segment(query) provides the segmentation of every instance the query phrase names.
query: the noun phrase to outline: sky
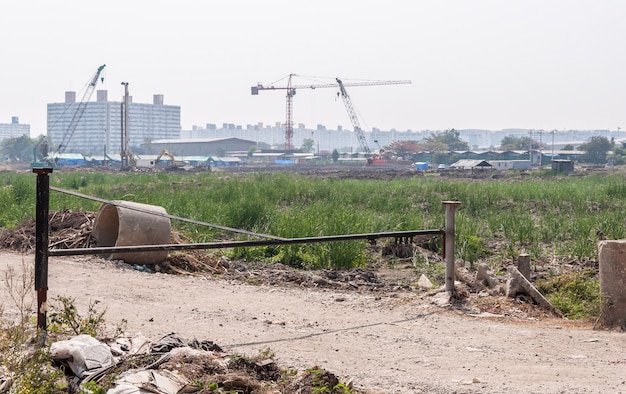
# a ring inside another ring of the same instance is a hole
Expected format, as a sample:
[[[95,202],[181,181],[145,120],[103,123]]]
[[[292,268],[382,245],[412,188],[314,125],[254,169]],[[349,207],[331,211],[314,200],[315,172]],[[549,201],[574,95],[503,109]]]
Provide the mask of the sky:
[[[253,97],[249,89],[258,83],[286,87],[288,74],[296,74],[293,84],[341,78],[344,82],[410,80],[412,84],[347,87],[363,130],[420,130],[525,128],[549,130],[626,128],[626,1],[620,0],[322,0],[310,1],[288,0],[113,0],[96,2],[81,0],[22,0],[1,2],[0,11],[2,54],[0,65],[0,123],[10,123],[13,115],[30,126],[33,137],[46,131],[46,103],[64,102],[64,91],[76,91],[78,99],[99,66],[106,63],[99,89],[107,89],[110,101],[121,101],[125,81],[134,102],[151,103],[154,94],[164,94],[165,104],[181,106],[181,127],[186,130],[209,123],[248,124],[286,122],[285,90],[263,91]],[[335,88],[298,90],[292,101],[294,125],[352,128],[348,113]]]

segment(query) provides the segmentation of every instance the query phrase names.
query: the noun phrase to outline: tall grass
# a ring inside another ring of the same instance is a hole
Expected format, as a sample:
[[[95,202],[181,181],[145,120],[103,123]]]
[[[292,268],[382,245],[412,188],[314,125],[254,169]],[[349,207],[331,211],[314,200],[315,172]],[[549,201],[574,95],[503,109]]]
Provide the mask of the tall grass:
[[[475,261],[487,255],[512,256],[524,252],[537,256],[548,253],[583,258],[595,258],[598,232],[610,239],[625,237],[626,182],[621,174],[598,176],[545,176],[541,178],[512,180],[494,179],[480,181],[424,177],[385,180],[323,179],[290,173],[230,174],[221,173],[179,174],[166,173],[146,174],[122,173],[117,174],[56,172],[50,175],[51,185],[106,199],[126,200],[162,206],[171,214],[226,226],[285,237],[303,237],[368,232],[441,228],[444,224],[443,200],[461,201],[457,222],[458,258]],[[363,242],[348,242],[235,251],[238,255],[249,258],[270,258],[294,265],[313,267],[349,267],[365,263]],[[0,227],[12,227],[35,214],[35,174],[0,174]],[[100,203],[52,192],[50,210],[77,209],[96,211]],[[206,241],[229,235],[217,230],[174,221],[173,225],[199,241]]]

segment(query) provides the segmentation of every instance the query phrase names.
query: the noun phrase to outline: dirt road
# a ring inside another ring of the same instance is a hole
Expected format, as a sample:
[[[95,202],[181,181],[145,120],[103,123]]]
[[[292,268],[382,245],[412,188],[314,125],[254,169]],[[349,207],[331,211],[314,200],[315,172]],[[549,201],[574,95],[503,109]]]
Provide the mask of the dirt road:
[[[51,258],[49,269],[49,300],[58,295],[76,298],[79,310],[85,310],[90,301],[99,300],[98,306],[106,310],[106,319],[111,325],[126,319],[129,334],[141,333],[154,341],[173,331],[188,339],[211,340],[230,352],[252,355],[267,347],[272,350],[281,366],[301,369],[317,365],[335,373],[345,381],[352,380],[356,386],[389,393],[626,393],[626,333],[595,331],[589,327],[558,319],[514,321],[505,317],[473,316],[461,310],[435,306],[429,298],[409,293],[378,294],[245,285],[220,279],[145,273],[130,269],[122,269],[110,262],[89,258]],[[2,251],[0,255],[0,276],[12,265],[19,269],[22,260],[32,265],[35,257]],[[9,315],[12,309],[2,282],[0,300]]]

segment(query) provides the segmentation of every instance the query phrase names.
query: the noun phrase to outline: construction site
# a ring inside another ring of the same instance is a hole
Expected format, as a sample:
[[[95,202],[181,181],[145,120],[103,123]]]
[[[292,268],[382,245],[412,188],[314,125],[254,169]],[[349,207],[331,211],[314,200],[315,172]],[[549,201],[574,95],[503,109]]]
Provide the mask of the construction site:
[[[164,105],[163,95],[155,95],[152,105],[133,103],[128,82],[122,82],[124,96],[120,102],[109,102],[106,90],[97,90],[97,102],[90,101],[99,83],[104,81],[104,70],[106,65],[101,65],[87,82],[78,102],[75,92],[66,92],[66,103],[48,104],[48,134],[40,138],[33,152],[32,167],[107,166],[127,171],[136,169],[187,168],[210,167],[210,161],[225,165],[242,164],[255,155],[259,158],[273,154],[282,164],[330,161],[332,151],[322,150],[318,141],[316,150],[313,138],[308,142],[309,146],[306,151],[294,145],[293,101],[297,90],[334,88],[344,103],[358,145],[347,156],[354,162],[369,165],[385,165],[390,159],[376,139],[368,141],[359,121],[356,108],[345,88],[388,85],[411,84],[408,80],[344,82],[337,77],[331,82],[301,84],[294,82],[299,76],[290,73],[285,84],[275,83],[266,86],[260,83],[251,87],[251,94],[256,95],[263,91],[276,90],[286,93],[286,108],[285,121],[281,126],[284,138],[278,143],[279,148],[261,150],[258,140],[242,140],[238,138],[181,138],[180,121],[180,107]],[[164,118],[167,122],[161,125],[153,119]],[[329,148],[333,135],[329,131],[328,138]],[[150,124],[148,135],[144,124]],[[313,131],[310,137],[316,137]]]

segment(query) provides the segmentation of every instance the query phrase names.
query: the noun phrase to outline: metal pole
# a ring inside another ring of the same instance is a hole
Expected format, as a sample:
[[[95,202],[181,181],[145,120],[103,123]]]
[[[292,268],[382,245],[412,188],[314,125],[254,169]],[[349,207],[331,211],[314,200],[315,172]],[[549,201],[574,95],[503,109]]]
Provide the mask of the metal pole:
[[[532,131],[533,130],[529,131],[530,140],[529,145],[529,158],[530,164],[531,170],[533,166],[532,155]]]
[[[554,132],[557,130],[552,130],[552,160],[554,160]]]
[[[49,251],[48,246],[49,218],[49,174],[53,172],[53,168],[36,168],[32,171],[37,174],[36,199],[36,231],[35,268],[35,289],[37,296],[37,325],[40,335],[40,345],[45,344],[47,326],[46,321],[47,301],[48,279],[48,261]]]
[[[542,139],[542,135],[544,131],[545,130],[539,130],[540,141],[539,146],[539,151],[540,149],[539,156],[539,163],[540,169],[543,169],[542,162],[543,164],[542,152],[543,148]]]
[[[121,169],[124,170],[128,169],[129,165],[128,148],[129,141],[128,132],[128,111],[129,101],[128,82],[124,82],[120,83],[124,86],[124,96],[122,106],[122,112],[121,117],[122,121],[121,142]]]
[[[452,293],[454,296],[455,290],[454,282],[455,276],[455,210],[461,203],[457,201],[443,201],[446,219],[445,220],[445,241],[444,250],[446,266],[445,273],[445,290]]]
[[[124,104],[123,99],[121,104],[120,105],[120,164],[121,162],[120,170],[124,170],[124,143],[125,139],[124,134]]]

